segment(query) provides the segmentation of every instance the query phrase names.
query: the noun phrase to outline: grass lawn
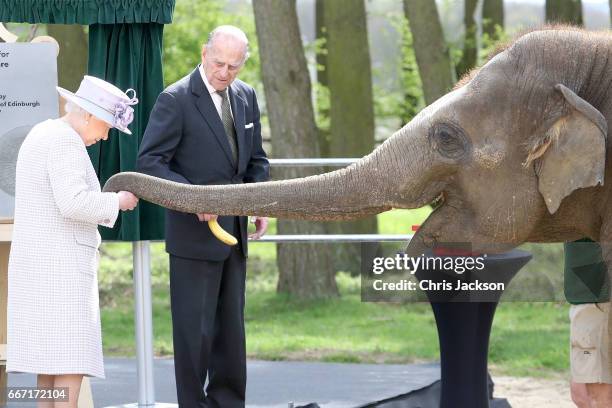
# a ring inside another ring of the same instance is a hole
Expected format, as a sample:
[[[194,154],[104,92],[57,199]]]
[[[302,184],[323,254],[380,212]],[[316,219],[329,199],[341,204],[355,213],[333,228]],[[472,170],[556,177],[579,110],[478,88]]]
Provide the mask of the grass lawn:
[[[276,360],[294,359],[342,362],[370,362],[393,363],[435,361],[438,357],[438,342],[432,313],[428,304],[419,303],[401,304],[360,302],[360,279],[341,273],[337,278],[341,298],[315,301],[301,301],[275,293],[276,277],[274,244],[260,244],[251,245],[248,274],[246,318],[248,355],[252,358]],[[548,376],[568,372],[568,328],[567,305],[559,302],[536,303],[506,302],[499,305],[494,324],[490,349],[490,363],[498,373],[522,376]],[[106,355],[133,356],[135,352],[133,315],[133,296],[131,290],[130,244],[108,243],[104,245],[100,277],[104,349]],[[163,251],[163,244],[154,244],[152,251],[154,346],[156,355],[168,355],[172,353],[172,338],[167,281],[167,258]],[[381,233],[411,233],[411,226],[422,222],[428,213],[427,208],[415,211],[393,211],[379,216],[379,229]],[[269,233],[276,233],[274,223]]]
[[[339,280],[343,295],[340,299],[302,302],[278,295],[272,290],[249,292],[247,296],[246,318],[248,355],[252,358],[274,360],[311,360],[345,362],[370,362],[393,363],[433,361],[438,359],[438,344],[433,316],[428,305],[421,303],[400,305],[394,304],[361,303],[354,280],[343,275]],[[499,372],[511,375],[546,376],[566,372],[568,365],[568,336],[567,305],[554,303],[501,303],[495,318],[490,349],[490,362]],[[133,356],[135,351],[133,317],[133,302],[130,296],[126,296],[111,308],[103,308],[102,320],[105,355]],[[160,286],[154,288],[154,347],[156,355],[168,355],[172,353],[172,343],[168,289]]]

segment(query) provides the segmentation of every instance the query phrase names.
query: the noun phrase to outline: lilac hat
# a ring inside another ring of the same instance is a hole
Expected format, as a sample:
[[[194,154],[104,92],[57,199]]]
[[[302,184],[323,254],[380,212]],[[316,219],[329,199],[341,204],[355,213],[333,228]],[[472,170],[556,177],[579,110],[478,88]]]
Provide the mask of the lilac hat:
[[[131,106],[138,103],[135,90],[129,89],[125,92],[111,84],[98,78],[85,75],[76,94],[57,86],[58,93],[67,100],[77,105],[99,119],[107,123],[111,126],[127,134],[132,134],[128,127],[133,120],[133,114],[134,110]],[[128,96],[131,91],[132,97]]]

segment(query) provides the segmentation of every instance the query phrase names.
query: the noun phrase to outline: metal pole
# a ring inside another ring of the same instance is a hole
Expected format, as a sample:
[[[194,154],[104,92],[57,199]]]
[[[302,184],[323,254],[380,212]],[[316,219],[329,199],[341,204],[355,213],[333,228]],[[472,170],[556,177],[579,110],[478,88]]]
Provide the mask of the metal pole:
[[[290,158],[288,159],[269,159],[270,165],[274,167],[302,167],[323,166],[327,166],[342,167],[347,166],[359,160],[358,158]]]
[[[295,235],[285,234],[287,235],[265,235],[257,240],[249,240],[249,244],[262,243],[318,243],[343,243],[388,242],[404,242],[408,243],[412,238],[414,234],[331,234],[325,235],[321,234]]]
[[[133,243],[133,270],[135,305],[135,324],[137,360],[138,394],[138,407],[144,407],[155,405],[153,366],[153,345],[152,340],[153,336],[150,267],[150,241],[138,241]]]

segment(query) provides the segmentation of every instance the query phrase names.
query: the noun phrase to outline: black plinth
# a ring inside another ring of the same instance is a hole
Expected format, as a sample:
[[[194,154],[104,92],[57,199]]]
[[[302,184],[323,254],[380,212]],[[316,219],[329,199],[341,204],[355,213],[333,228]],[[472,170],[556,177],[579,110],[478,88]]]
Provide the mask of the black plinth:
[[[434,313],[439,336],[441,367],[441,389],[440,408],[488,408],[491,395],[488,389],[488,348],[491,329],[496,306],[504,290],[433,290],[426,292]],[[531,258],[531,254],[521,250],[513,250],[505,253],[488,255],[482,259],[485,269],[458,274],[452,271],[445,271],[433,269],[421,269],[415,273],[419,280],[428,280],[432,282],[449,282],[454,289],[459,281],[466,284],[478,282],[503,282],[506,286],[516,274]],[[430,252],[426,257],[439,257],[446,258],[452,255],[434,255]]]

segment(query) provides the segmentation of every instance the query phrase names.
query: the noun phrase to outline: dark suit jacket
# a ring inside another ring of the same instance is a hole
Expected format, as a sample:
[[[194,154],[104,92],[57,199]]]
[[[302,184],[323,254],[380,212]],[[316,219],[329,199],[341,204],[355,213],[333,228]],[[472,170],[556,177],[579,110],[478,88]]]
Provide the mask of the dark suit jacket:
[[[222,122],[197,67],[191,74],[171,85],[160,94],[153,109],[141,144],[137,162],[137,171],[177,182],[197,185],[246,183],[266,181],[269,177],[269,166],[266,154],[262,147],[260,116],[256,96],[252,87],[237,79],[230,86],[229,94],[236,131],[239,161],[237,168],[232,164],[232,155]],[[212,234],[206,222],[199,222],[197,215],[166,210],[166,249],[168,253],[185,258],[222,261],[229,255],[230,247],[217,240]],[[240,217],[238,238],[245,257],[247,254],[247,217]],[[219,217],[219,224],[231,234],[234,226],[234,217]]]

